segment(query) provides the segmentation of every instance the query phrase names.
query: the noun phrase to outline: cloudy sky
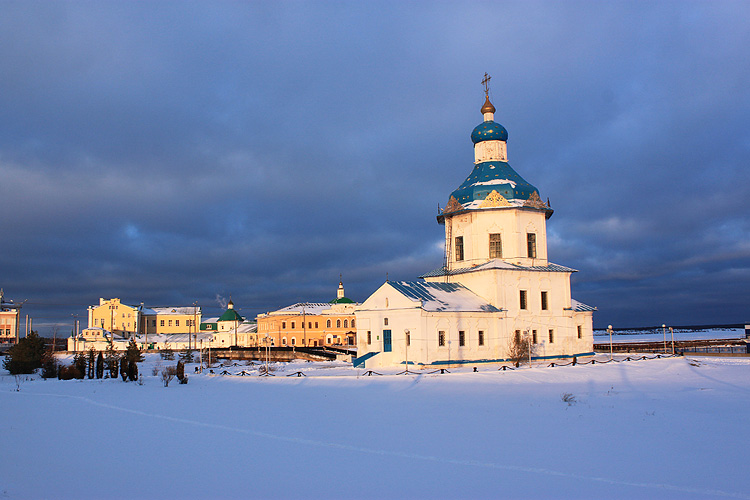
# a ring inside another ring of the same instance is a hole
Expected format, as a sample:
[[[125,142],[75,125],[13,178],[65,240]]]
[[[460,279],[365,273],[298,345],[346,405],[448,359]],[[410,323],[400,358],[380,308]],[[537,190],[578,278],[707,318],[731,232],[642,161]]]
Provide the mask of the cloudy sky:
[[[550,260],[580,270],[573,275],[573,297],[597,307],[595,327],[735,323],[750,321],[750,56],[750,2],[219,2],[23,2],[0,1],[0,279],[7,299],[28,300],[23,310],[45,334],[55,323],[68,333],[74,316],[104,297],[155,306],[199,304],[210,317],[230,295],[245,317],[300,301],[329,301],[342,274],[348,297],[361,302],[388,278],[411,279],[442,264],[443,227],[436,223],[437,209],[473,168],[472,128],[482,121],[483,74],[489,72],[496,120],[509,129],[508,158],[515,170],[549,198],[555,214],[548,222]]]

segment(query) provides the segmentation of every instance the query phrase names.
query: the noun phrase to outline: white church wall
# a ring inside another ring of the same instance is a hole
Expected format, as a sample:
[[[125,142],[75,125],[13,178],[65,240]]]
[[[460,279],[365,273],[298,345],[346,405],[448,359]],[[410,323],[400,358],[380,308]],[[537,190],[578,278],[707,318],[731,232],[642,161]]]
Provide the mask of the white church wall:
[[[489,233],[501,234],[502,244],[502,259],[512,263],[527,266],[542,266],[548,263],[545,213],[539,210],[515,208],[510,209],[491,209],[474,211],[446,218],[444,223],[451,226],[446,230],[446,246],[449,250],[449,268],[454,269],[469,267],[489,260]],[[527,233],[536,233],[536,259],[529,258],[527,251]],[[464,259],[456,262],[455,247],[455,238],[460,236],[464,237]]]

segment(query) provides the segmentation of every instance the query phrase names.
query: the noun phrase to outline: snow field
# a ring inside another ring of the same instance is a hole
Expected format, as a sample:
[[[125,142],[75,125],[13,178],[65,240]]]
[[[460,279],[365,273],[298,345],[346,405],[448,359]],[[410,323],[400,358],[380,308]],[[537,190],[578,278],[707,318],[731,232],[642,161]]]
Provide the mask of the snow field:
[[[151,355],[141,366],[142,385],[114,380],[65,381],[32,379],[17,385],[13,376],[0,375],[0,402],[6,422],[0,457],[0,498],[511,498],[578,498],[591,495],[607,498],[750,498],[750,482],[745,471],[750,455],[742,430],[750,408],[750,360],[739,358],[678,358],[497,372],[492,366],[471,374],[470,367],[447,374],[369,377],[343,363],[295,363],[275,365],[277,377],[197,375],[188,364],[189,384],[165,387],[149,367],[168,364]],[[300,369],[309,377],[284,377]],[[576,400],[562,401],[568,393]]]

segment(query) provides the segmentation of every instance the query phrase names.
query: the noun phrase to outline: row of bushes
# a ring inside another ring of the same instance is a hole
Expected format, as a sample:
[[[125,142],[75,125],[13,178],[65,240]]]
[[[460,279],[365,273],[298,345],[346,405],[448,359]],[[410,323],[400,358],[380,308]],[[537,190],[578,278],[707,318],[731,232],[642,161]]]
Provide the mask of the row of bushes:
[[[57,378],[61,380],[104,378],[106,372],[110,378],[117,378],[119,374],[123,381],[138,381],[138,363],[144,360],[143,356],[135,341],[131,339],[124,354],[121,355],[115,350],[111,340],[106,351],[97,353],[93,348],[86,352],[79,352],[75,354],[72,365],[59,365],[53,351],[45,347],[44,340],[34,331],[11,348],[3,363],[5,368],[13,375],[33,373],[37,369],[41,368],[42,378]],[[186,384],[188,379],[184,371],[184,361],[192,361],[192,351],[188,352],[175,366],[165,368],[161,373],[165,388],[175,376],[181,384]],[[170,355],[171,351],[167,354],[167,359],[173,359]]]

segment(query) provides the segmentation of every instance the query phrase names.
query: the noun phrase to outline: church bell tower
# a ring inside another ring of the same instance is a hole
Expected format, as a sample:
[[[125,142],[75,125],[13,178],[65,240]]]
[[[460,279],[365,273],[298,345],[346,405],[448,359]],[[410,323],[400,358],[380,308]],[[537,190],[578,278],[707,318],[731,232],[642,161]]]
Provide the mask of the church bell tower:
[[[458,269],[483,265],[493,260],[524,266],[547,266],[546,221],[553,213],[550,207],[541,200],[538,190],[517,173],[508,162],[507,140],[509,134],[503,125],[494,121],[495,108],[489,97],[489,76],[485,75],[485,101],[481,109],[483,120],[471,133],[471,139],[474,145],[474,168],[462,184],[450,194],[448,203],[437,217],[439,223],[445,225],[445,276],[447,282],[452,272]]]

